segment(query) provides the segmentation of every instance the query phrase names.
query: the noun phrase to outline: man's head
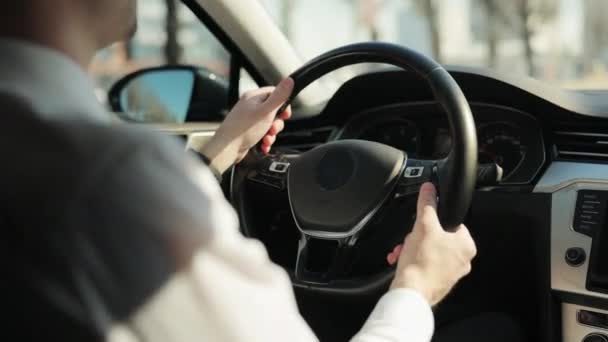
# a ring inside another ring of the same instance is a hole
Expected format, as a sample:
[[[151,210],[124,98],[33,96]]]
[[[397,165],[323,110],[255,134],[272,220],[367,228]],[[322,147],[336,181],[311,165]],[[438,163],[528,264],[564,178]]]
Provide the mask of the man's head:
[[[85,16],[89,18],[98,40],[98,48],[102,48],[115,42],[128,39],[135,33],[137,26],[137,0],[69,0],[69,2],[78,3],[82,5],[87,14]]]
[[[4,14],[3,19],[0,23],[0,37],[13,37],[32,41],[61,51],[69,55],[84,65],[88,64],[95,51],[116,42],[130,38],[134,33],[136,28],[137,0],[22,0],[18,1],[7,1],[0,5],[0,10]]]

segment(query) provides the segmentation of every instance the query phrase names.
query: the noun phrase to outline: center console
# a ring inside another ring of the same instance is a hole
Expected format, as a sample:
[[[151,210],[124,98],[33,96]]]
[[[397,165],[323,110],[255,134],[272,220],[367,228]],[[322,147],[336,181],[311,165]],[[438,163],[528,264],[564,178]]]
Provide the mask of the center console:
[[[551,165],[536,187],[535,192],[550,193],[552,201],[551,228],[551,289],[561,297],[561,322],[563,342],[608,342],[608,165],[556,162]]]

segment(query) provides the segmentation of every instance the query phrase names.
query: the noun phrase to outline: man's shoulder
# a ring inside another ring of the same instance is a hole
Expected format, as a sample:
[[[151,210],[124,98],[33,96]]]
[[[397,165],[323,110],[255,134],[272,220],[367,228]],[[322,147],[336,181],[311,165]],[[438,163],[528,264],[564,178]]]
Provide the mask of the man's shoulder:
[[[119,169],[122,161],[134,154],[146,154],[151,158],[180,158],[180,147],[176,142],[143,129],[139,129],[132,126],[118,124],[114,125],[82,119],[62,119],[59,114],[55,120],[34,112],[25,102],[17,98],[0,96],[0,110],[4,121],[0,127],[0,153],[6,161],[0,171],[0,183],[4,183],[3,189],[9,189],[7,198],[16,200],[26,198],[30,201],[41,201],[51,197],[60,202],[95,173],[111,173]]]
[[[41,115],[32,110],[26,103],[17,98],[8,98],[0,96],[0,108],[4,122],[0,126],[4,132],[1,138],[6,142],[0,147],[14,157],[25,154],[49,159],[54,158],[67,164],[80,164],[84,166],[90,162],[94,163],[103,159],[105,154],[122,153],[126,150],[143,146],[152,146],[166,143],[162,138],[151,132],[131,126],[119,124],[111,124],[89,120],[83,115],[83,119],[64,118],[59,112],[56,117],[49,118],[49,115]]]

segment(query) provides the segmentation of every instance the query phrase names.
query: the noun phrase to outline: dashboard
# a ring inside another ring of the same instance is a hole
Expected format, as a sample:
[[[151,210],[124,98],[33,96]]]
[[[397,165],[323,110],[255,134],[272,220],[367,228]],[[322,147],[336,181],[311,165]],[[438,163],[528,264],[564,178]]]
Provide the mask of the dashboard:
[[[449,68],[450,72],[469,101],[477,129],[479,163],[498,163],[504,170],[502,183],[491,187],[481,187],[476,191],[467,222],[479,248],[481,256],[474,268],[477,275],[453,303],[455,312],[462,309],[462,303],[471,303],[488,291],[501,294],[484,301],[483,305],[504,297],[500,304],[516,312],[522,322],[529,322],[530,341],[608,341],[608,267],[605,261],[608,255],[608,91],[568,91],[526,78],[519,78],[468,68]],[[358,76],[344,83],[329,101],[304,113],[301,109],[274,145],[288,151],[303,152],[330,141],[342,139],[362,139],[383,143],[404,151],[412,158],[435,159],[446,157],[452,146],[449,124],[444,110],[435,102],[433,93],[417,75],[403,71],[387,70]]]
[[[416,103],[405,103],[376,108],[354,115],[342,128],[337,135],[336,139],[358,139],[374,141],[392,146],[405,152],[412,158],[429,159],[438,159],[445,158],[451,149],[452,141],[448,122],[442,109],[433,102],[420,102]],[[478,157],[480,165],[495,163],[503,168],[503,184],[525,184],[533,180],[545,162],[545,149],[541,126],[532,115],[512,108],[482,103],[470,103],[476,121],[479,150]]]

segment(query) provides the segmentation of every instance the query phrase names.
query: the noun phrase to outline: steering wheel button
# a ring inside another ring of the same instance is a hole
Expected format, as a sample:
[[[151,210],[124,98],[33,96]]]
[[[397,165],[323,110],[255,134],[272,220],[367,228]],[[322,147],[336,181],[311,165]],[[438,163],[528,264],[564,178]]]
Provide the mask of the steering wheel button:
[[[407,167],[404,173],[404,177],[407,178],[418,178],[422,176],[424,169],[424,167]]]
[[[274,162],[270,165],[269,169],[271,172],[280,173],[286,173],[290,164],[285,162]]]

